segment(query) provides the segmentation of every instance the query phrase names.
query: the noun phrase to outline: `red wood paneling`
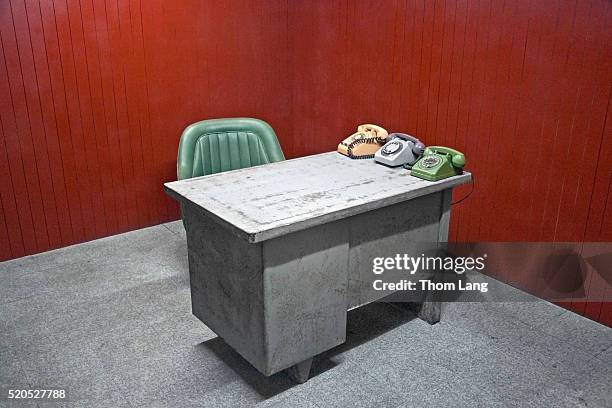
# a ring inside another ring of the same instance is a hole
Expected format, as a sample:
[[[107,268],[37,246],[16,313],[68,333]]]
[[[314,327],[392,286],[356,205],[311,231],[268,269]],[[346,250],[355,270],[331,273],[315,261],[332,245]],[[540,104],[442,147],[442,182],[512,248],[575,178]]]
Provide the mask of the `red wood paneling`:
[[[287,4],[283,2],[235,1],[231,4],[223,2],[182,1],[179,6],[158,0],[145,3],[139,0],[9,0],[0,2],[0,176],[3,184],[0,193],[0,261],[170,220],[178,216],[177,205],[163,193],[162,183],[175,178],[178,139],[183,128],[190,123],[206,118],[224,116],[256,116],[268,121],[275,127],[284,146],[291,144],[290,101],[288,70]]]
[[[612,8],[609,1],[411,0],[320,0],[312,1],[236,0],[221,2],[186,0],[177,4],[156,0],[9,0],[0,2],[0,247],[0,259],[9,259],[177,218],[177,205],[163,194],[161,184],[174,178],[178,138],[185,125],[204,118],[231,116],[256,116],[268,121],[276,130],[288,158],[330,150],[361,122],[375,122],[394,130],[414,133],[429,144],[449,145],[465,152],[476,181],[473,195],[454,209],[450,237],[459,241],[610,241],[612,237],[612,121],[609,117],[612,79]],[[612,305],[578,299],[565,306],[596,320],[612,325]],[[592,271],[587,275],[587,292],[595,294],[602,283]],[[455,200],[470,191],[468,186],[456,190]]]
[[[292,91],[292,154],[301,155],[328,150],[360,122],[373,121],[391,129],[412,132],[430,144],[451,145],[465,152],[476,181],[475,190],[470,199],[455,208],[451,223],[451,238],[460,241],[609,241],[610,223],[607,219],[610,184],[609,146],[608,121],[612,67],[610,5],[607,1],[564,1],[544,2],[497,0],[386,1],[384,7],[365,1],[289,3],[289,35],[292,46],[289,66]],[[605,323],[610,320],[610,305],[578,299],[563,306]],[[597,274],[588,274],[586,291],[599,301],[603,295],[596,290],[605,284]],[[528,287],[527,276],[502,276],[520,286]],[[455,192],[455,200],[468,192],[469,186]],[[338,136],[329,140],[330,129]]]

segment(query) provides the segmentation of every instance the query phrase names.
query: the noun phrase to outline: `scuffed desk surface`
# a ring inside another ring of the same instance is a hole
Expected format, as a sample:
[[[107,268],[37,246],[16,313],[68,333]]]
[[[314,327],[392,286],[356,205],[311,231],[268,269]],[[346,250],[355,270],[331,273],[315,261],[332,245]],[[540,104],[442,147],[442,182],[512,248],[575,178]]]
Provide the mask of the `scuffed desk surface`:
[[[373,159],[354,160],[334,152],[330,152],[264,165],[173,182],[165,183],[165,191],[180,202],[195,204],[240,236],[252,243],[263,241],[301,230],[453,187],[470,181],[471,176],[469,172],[436,182],[431,182],[410,176],[410,172],[402,168],[391,168],[375,163]]]

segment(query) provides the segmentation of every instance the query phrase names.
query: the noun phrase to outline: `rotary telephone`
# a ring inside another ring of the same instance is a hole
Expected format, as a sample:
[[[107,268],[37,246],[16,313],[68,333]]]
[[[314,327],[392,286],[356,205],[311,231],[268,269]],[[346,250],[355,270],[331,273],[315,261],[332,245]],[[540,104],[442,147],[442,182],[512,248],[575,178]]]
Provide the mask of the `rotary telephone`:
[[[465,157],[461,152],[450,148],[439,146],[431,146],[426,148],[422,156],[411,169],[411,175],[420,178],[431,181],[436,181],[463,173],[463,168],[466,162]]]
[[[388,166],[395,167],[403,165],[407,168],[412,167],[422,154],[425,148],[425,146],[420,140],[413,136],[402,133],[391,133],[388,138],[386,144],[375,153],[375,161]]]
[[[373,158],[375,154],[385,142],[388,136],[388,132],[383,128],[379,126],[370,124],[365,124],[358,126],[357,131],[347,138],[342,141],[338,146],[338,152],[353,159],[360,159]]]

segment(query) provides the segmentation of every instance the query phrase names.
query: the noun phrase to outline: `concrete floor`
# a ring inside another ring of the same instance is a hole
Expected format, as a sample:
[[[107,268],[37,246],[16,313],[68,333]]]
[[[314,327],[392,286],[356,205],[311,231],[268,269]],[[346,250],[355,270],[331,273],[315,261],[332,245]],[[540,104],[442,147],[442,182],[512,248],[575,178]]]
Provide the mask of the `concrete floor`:
[[[312,378],[304,385],[294,385],[282,374],[264,378],[195,317],[191,316],[184,229],[179,221],[0,264],[0,384],[17,388],[67,388],[71,406],[274,407],[421,407],[503,406],[532,407],[612,407],[612,330],[543,301],[498,304],[456,303],[444,305],[442,322],[432,327],[392,304],[377,303],[349,312],[347,342],[315,359]],[[19,408],[36,404],[18,403]]]

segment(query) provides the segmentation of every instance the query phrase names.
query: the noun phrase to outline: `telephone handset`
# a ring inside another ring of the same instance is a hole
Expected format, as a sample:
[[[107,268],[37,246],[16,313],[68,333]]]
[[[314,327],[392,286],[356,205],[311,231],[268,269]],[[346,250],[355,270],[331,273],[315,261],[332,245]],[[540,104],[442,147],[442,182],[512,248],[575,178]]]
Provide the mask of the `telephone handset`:
[[[375,153],[386,140],[388,136],[388,132],[380,126],[369,124],[358,125],[357,131],[342,141],[338,146],[338,152],[353,159],[358,159],[373,158]]]
[[[376,162],[393,167],[404,165],[410,169],[423,153],[425,146],[420,140],[413,136],[402,133],[392,133],[389,136],[385,145],[376,152],[375,157]]]
[[[422,156],[412,168],[411,175],[430,181],[436,181],[463,173],[463,168],[466,162],[465,157],[462,153],[454,149],[440,146],[431,146],[426,148]]]

